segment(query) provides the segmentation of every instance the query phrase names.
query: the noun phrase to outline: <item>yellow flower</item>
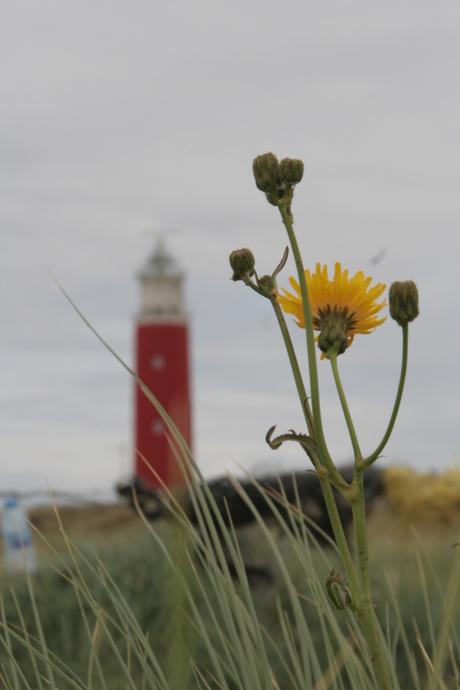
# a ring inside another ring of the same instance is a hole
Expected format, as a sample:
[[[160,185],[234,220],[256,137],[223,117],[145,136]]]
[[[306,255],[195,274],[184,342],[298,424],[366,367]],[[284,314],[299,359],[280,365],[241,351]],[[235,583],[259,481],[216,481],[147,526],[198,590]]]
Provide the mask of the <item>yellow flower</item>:
[[[380,303],[376,301],[384,291],[387,285],[379,283],[370,288],[372,277],[365,277],[361,270],[352,278],[348,278],[348,270],[342,271],[340,263],[336,263],[333,281],[328,278],[327,266],[322,267],[318,262],[315,273],[311,275],[309,269],[305,272],[314,329],[321,334],[316,338],[323,353],[327,353],[332,348],[340,355],[351,345],[356,333],[368,334],[385,321],[386,317],[378,319],[377,313],[387,304],[385,300]],[[291,293],[281,288],[285,294],[278,296],[277,300],[286,313],[293,314],[299,327],[305,328],[300,286],[292,276],[289,281],[296,294]]]

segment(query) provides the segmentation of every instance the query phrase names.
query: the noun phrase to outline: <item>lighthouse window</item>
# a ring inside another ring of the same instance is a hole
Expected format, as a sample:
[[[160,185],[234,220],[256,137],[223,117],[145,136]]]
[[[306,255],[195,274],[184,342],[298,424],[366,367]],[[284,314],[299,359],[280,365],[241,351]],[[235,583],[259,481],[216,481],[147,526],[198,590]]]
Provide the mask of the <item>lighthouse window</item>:
[[[150,362],[151,367],[153,370],[158,372],[164,370],[166,363],[165,357],[161,354],[156,354],[151,357]]]
[[[151,430],[154,436],[159,436],[163,435],[165,429],[163,421],[160,419],[155,419],[151,424]]]

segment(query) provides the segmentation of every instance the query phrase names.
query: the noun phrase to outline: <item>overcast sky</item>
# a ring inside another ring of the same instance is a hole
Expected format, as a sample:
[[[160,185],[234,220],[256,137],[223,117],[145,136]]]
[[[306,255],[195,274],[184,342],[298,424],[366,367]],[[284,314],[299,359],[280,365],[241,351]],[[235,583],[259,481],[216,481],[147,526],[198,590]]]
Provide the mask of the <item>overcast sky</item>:
[[[147,1],[81,0],[1,3],[1,184],[1,490],[51,487],[55,489],[107,488],[132,470],[133,385],[128,375],[82,323],[53,282],[50,269],[97,330],[128,363],[133,364],[133,323],[140,302],[136,273],[154,247],[152,228],[173,228],[167,244],[186,273],[186,301],[192,336],[194,451],[206,475],[214,476],[238,464],[257,473],[307,467],[305,456],[296,448],[271,451],[263,439],[268,428],[304,430],[293,381],[269,304],[240,283],[231,282],[227,254],[243,245],[252,248],[261,274],[273,271],[287,243],[278,213],[254,186],[252,158],[267,151],[305,160],[305,177],[296,190],[293,212],[305,265],[340,262],[353,274],[360,269],[380,283],[413,278],[419,287],[421,315],[411,328],[407,383],[399,418],[381,464],[404,463],[427,472],[453,466],[460,451],[459,277],[460,171],[460,2],[359,2],[240,0]],[[400,367],[401,331],[390,318],[372,336],[359,336],[339,361],[351,411],[366,455],[379,443],[391,413]],[[326,360],[319,363],[325,426],[331,452],[340,463],[351,459],[351,449]],[[286,288],[294,267],[291,259],[277,282]],[[304,365],[304,332],[292,326]]]

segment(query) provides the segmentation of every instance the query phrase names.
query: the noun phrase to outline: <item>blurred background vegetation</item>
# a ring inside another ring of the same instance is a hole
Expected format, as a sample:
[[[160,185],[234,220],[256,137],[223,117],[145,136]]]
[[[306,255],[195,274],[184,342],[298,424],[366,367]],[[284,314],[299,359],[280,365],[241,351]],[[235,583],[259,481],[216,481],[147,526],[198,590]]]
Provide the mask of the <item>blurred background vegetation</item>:
[[[146,680],[114,612],[119,605],[97,574],[96,559],[100,559],[138,623],[170,679],[181,668],[177,687],[220,687],[204,670],[211,668],[209,653],[186,607],[183,594],[162,550],[134,510],[124,505],[60,506],[60,526],[53,508],[44,505],[30,510],[30,519],[42,536],[34,537],[41,565],[32,579],[34,603],[32,606],[28,579],[2,573],[3,618],[12,630],[27,630],[32,637],[39,638],[35,604],[48,651],[66,664],[68,675],[87,680],[91,663],[91,647],[82,614],[90,627],[93,644],[103,668],[105,681],[111,690],[128,687],[113,648],[114,642],[128,666],[136,689]],[[415,682],[407,661],[408,652],[415,660],[421,680],[427,676],[425,651],[433,658],[449,580],[460,550],[454,546],[460,539],[459,472],[431,477],[431,489],[427,484],[428,478],[397,467],[386,472],[384,494],[374,501],[369,519],[372,590],[381,626],[393,646],[401,688],[423,687]],[[253,523],[235,531],[244,562],[268,567],[274,579],[251,580],[251,592],[260,625],[267,635],[267,651],[273,673],[282,690],[297,687],[289,674],[289,651],[280,630],[279,610],[289,609],[289,591],[259,525]],[[311,583],[298,553],[298,545],[274,523],[269,527],[302,604],[302,608],[323,669],[330,662],[324,636],[324,626],[311,595]],[[204,620],[211,624],[212,611],[199,586],[202,568],[196,558],[185,557],[181,542],[186,539],[170,519],[156,521],[154,530],[180,561],[180,568]],[[111,629],[110,639],[105,635],[89,605],[76,595],[75,583],[66,573],[63,577],[64,563],[73,571],[80,569],[84,581]],[[340,570],[339,558],[331,547],[312,548],[311,557],[320,582],[325,580],[329,564]],[[23,674],[33,688],[37,673],[27,648],[12,637],[9,641]],[[338,611],[333,613],[345,637],[353,640],[349,615]],[[72,564],[61,530],[83,557]],[[208,685],[200,685],[193,673],[194,664],[206,675]],[[460,608],[457,604],[452,612],[455,629],[460,630]],[[443,687],[457,687],[452,663],[448,662],[453,678]],[[458,648],[452,651],[454,666],[458,661]],[[73,685],[58,680],[60,690]],[[8,666],[7,657],[1,652],[3,667]],[[208,590],[211,601],[216,594]]]

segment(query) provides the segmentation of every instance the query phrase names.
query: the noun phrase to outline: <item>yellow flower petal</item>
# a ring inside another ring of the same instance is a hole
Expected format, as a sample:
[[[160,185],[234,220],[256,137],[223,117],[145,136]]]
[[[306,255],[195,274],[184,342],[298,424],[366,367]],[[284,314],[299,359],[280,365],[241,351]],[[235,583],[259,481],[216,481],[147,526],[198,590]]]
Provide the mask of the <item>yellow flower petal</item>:
[[[378,298],[385,292],[386,285],[379,283],[370,288],[372,277],[366,277],[362,271],[358,271],[353,278],[348,278],[348,269],[342,272],[341,265],[337,262],[335,267],[333,280],[329,279],[326,265],[321,268],[320,262],[316,266],[316,272],[312,274],[307,269],[305,272],[314,329],[321,332],[321,320],[327,314],[334,312],[346,317],[347,323],[347,335],[350,346],[356,333],[369,334],[385,321],[387,317],[379,318],[377,315],[383,307],[387,305],[386,301],[378,303]],[[300,328],[305,328],[300,286],[292,276],[289,281],[295,293],[291,293],[281,287],[283,294],[278,295],[277,300],[285,312],[293,315],[296,323]]]

